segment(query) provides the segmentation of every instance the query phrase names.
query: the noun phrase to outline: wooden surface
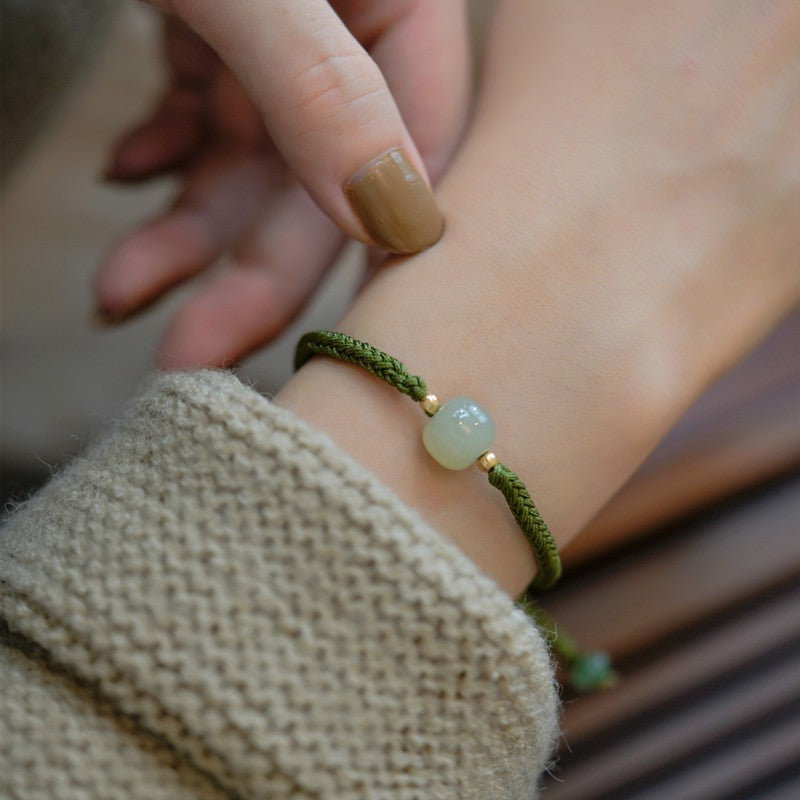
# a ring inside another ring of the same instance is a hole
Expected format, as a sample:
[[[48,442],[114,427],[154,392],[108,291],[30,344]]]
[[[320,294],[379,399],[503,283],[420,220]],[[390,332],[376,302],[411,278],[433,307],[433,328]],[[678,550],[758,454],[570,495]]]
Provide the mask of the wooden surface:
[[[546,800],[791,800],[800,799],[800,314],[795,314],[748,361],[713,387],[612,504],[600,515],[572,553],[562,585],[541,602],[554,618],[587,647],[609,650],[622,677],[615,688],[583,698],[565,694],[560,758],[541,795]]]
[[[622,677],[616,688],[590,696],[566,699],[563,717],[564,740],[558,768],[544,795],[547,800],[672,798],[706,800],[713,798],[758,797],[755,789],[776,792],[796,779],[791,772],[800,765],[800,477],[797,473],[633,548],[625,557],[585,569],[544,604],[557,621],[589,647],[609,650]]]
[[[630,552],[611,559],[569,580],[543,600],[543,605],[565,626],[589,647],[605,647],[616,658],[624,658],[653,646],[668,636],[800,575],[800,477],[763,490],[757,497],[748,496],[726,508],[670,530]]]

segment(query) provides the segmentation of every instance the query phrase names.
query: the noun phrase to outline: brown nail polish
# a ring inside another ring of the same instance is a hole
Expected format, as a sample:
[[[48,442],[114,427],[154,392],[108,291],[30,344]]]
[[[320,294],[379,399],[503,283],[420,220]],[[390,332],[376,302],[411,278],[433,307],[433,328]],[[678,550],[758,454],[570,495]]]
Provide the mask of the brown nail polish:
[[[399,148],[393,148],[372,160],[354,174],[344,186],[344,193],[351,207],[374,243],[390,252],[403,254],[419,252],[436,243],[443,232],[444,222],[430,188]]]

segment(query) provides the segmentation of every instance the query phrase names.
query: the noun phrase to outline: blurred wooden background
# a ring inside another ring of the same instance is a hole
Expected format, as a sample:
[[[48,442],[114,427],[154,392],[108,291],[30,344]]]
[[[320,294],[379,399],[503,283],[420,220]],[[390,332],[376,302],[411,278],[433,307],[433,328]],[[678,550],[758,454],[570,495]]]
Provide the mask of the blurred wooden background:
[[[566,579],[542,605],[589,649],[607,649],[622,677],[616,688],[585,697],[565,696],[561,755],[542,795],[545,800],[785,800],[800,798],[800,311],[785,321],[757,350],[706,393],[620,493],[576,541],[568,553]]]

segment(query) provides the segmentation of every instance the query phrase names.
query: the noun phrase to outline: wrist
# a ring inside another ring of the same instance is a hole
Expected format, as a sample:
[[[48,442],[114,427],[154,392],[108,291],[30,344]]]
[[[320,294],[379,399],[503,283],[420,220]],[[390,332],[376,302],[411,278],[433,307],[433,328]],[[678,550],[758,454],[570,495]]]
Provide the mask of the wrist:
[[[276,396],[276,401],[331,437],[342,449],[368,468],[408,506],[415,509],[431,526],[460,546],[477,565],[513,597],[526,587],[537,571],[530,546],[517,527],[503,499],[477,468],[458,471],[447,470],[434,461],[423,447],[421,435],[426,418],[416,403],[360,368],[317,356],[296,374]]]
[[[661,388],[652,391],[654,363],[643,336],[634,334],[633,319],[611,331],[565,304],[543,304],[540,334],[516,330],[517,311],[506,313],[486,285],[502,272],[471,248],[462,248],[457,221],[451,216],[451,242],[383,270],[359,298],[338,328],[400,358],[412,372],[423,376],[442,402],[457,395],[471,396],[491,413],[499,431],[491,449],[522,478],[562,547],[618,487],[650,449],[662,431]],[[500,496],[476,468],[454,473],[433,462],[420,441],[425,417],[412,401],[358,368],[319,357],[308,363],[277,396],[275,400],[328,434],[438,530],[456,542],[486,572],[513,596],[526,586],[537,569],[529,547]],[[641,383],[642,391],[630,391]]]

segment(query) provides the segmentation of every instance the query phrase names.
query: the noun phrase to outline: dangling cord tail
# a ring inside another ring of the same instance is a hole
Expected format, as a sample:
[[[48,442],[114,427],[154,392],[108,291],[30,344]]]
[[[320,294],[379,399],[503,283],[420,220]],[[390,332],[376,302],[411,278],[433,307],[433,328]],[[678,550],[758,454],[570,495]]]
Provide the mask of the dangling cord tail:
[[[341,333],[329,331],[316,331],[305,334],[298,343],[295,355],[295,370],[300,369],[313,355],[324,355],[361,367],[419,403],[428,416],[433,416],[438,409],[438,402],[433,395],[429,395],[426,380],[410,373],[402,362],[390,355],[368,344]],[[556,544],[525,486],[516,474],[487,451],[478,461],[479,466],[487,473],[490,484],[502,493],[516,521],[532,548],[537,565],[537,573],[527,590],[543,590],[552,587],[561,576],[562,566]],[[607,685],[613,675],[606,654],[582,654],[574,641],[562,631],[539,608],[533,609],[525,594],[517,601],[537,622],[549,638],[553,651],[569,671],[570,681],[579,692]]]
[[[521,608],[533,618],[549,643],[552,651],[565,673],[567,681],[575,691],[582,694],[613,687],[617,682],[619,677],[612,667],[609,655],[603,651],[584,652],[571,635],[540,607],[535,604],[526,591],[516,600]]]

